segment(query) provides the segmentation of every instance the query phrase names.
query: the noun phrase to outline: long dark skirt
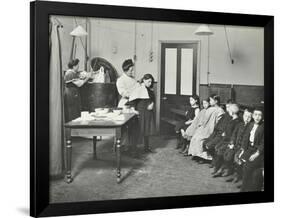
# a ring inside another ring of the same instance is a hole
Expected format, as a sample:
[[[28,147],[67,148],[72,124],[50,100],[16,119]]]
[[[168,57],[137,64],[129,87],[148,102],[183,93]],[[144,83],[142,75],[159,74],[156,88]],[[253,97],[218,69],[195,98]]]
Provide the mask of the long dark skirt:
[[[155,119],[154,114],[155,116],[154,110],[147,110],[147,106],[152,102],[148,99],[143,99],[139,101],[138,102],[136,109],[139,111],[139,121],[138,119],[139,125],[138,133],[139,131],[139,142],[141,143],[145,142],[143,141],[144,137],[149,137],[147,136],[155,135],[156,130],[155,129]]]
[[[65,88],[65,121],[67,122],[77,118],[78,117],[80,117],[81,113],[81,101],[80,92],[78,88],[73,86],[69,86]]]

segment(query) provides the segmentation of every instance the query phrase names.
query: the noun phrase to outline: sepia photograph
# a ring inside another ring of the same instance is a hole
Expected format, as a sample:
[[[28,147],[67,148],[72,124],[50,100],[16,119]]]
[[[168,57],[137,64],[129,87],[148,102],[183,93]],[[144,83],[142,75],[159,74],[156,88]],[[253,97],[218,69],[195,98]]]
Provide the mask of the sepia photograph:
[[[49,20],[49,185],[49,195],[50,203],[61,203],[182,196],[207,195],[226,193],[264,192],[264,126],[264,101],[265,49],[264,27],[180,22],[172,22],[94,17],[93,13],[93,17],[50,15]]]

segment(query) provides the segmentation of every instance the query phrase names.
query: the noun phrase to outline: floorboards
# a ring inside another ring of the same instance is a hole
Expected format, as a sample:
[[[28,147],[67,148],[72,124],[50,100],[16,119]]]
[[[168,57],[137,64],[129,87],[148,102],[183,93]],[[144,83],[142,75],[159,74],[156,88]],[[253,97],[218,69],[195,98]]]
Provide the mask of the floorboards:
[[[191,157],[184,157],[175,150],[175,139],[162,137],[157,137],[151,138],[151,145],[156,153],[144,154],[141,147],[138,148],[140,155],[137,159],[125,154],[122,157],[122,183],[116,184],[116,165],[115,156],[112,147],[113,140],[109,139],[98,142],[97,149],[98,160],[92,160],[92,141],[88,139],[77,139],[73,141],[73,155],[72,170],[74,181],[70,184],[66,184],[63,179],[52,179],[50,186],[50,199],[51,203],[103,200],[117,199],[140,198],[167,196],[192,195],[221,193],[238,192],[235,184],[225,182],[225,178],[212,178],[208,164],[199,164],[191,160]]]

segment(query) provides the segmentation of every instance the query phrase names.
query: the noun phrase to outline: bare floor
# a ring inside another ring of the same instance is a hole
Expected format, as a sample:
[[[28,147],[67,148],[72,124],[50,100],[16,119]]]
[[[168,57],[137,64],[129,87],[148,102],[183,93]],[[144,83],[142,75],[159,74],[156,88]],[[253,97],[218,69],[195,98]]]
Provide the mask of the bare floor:
[[[98,159],[93,161],[92,154],[92,141],[88,139],[77,139],[73,141],[72,174],[75,180],[70,184],[65,183],[64,179],[53,179],[50,184],[50,199],[51,203],[103,200],[117,199],[140,198],[169,196],[190,195],[237,192],[238,192],[237,184],[225,183],[226,178],[212,178],[211,171],[207,164],[199,164],[191,160],[191,157],[184,157],[175,150],[176,139],[161,137],[153,137],[150,144],[156,153],[144,154],[141,147],[139,150],[140,156],[136,158],[131,157],[130,155],[122,154],[122,181],[118,185],[116,182],[116,162],[115,155],[112,149],[113,139],[98,142],[97,153]]]

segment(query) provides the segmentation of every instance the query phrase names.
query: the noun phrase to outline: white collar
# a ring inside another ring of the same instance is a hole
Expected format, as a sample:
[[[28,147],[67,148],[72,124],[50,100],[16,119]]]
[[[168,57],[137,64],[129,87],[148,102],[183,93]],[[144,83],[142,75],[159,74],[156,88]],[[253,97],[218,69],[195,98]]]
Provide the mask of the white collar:
[[[135,79],[129,76],[125,73],[123,72],[121,76],[122,77],[130,78],[131,79]]]

